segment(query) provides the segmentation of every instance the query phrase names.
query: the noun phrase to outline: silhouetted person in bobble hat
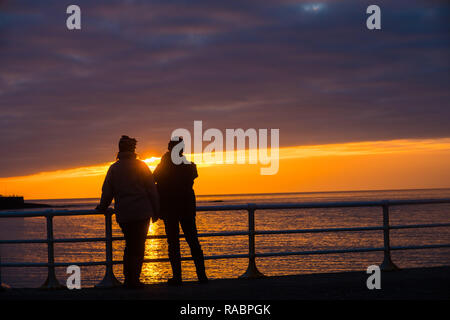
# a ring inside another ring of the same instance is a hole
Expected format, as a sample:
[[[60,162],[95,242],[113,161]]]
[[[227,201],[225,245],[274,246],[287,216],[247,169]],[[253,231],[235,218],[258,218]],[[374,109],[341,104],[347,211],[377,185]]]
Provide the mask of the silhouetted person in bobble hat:
[[[159,198],[152,173],[144,161],[138,160],[135,151],[137,141],[127,136],[122,136],[119,142],[119,151],[116,162],[109,167],[103,186],[100,204],[96,209],[100,211],[106,211],[114,198],[114,203],[116,219],[122,230],[125,240],[125,245],[123,261],[123,271],[125,279],[124,286],[130,288],[141,288],[145,285],[139,281],[144,257],[145,247],[145,243],[151,217],[155,222],[159,214]]]
[[[205,270],[204,257],[198,238],[195,218],[196,212],[196,205],[195,194],[193,189],[194,179],[198,177],[197,169],[195,164],[187,161],[183,154],[184,143],[182,138],[174,137],[175,142],[171,140],[168,145],[168,151],[163,155],[160,163],[155,169],[154,174],[160,198],[161,208],[161,216],[164,221],[168,242],[169,258],[173,273],[173,277],[167,281],[169,285],[182,285],[182,277],[179,232],[179,225],[181,225],[185,238],[190,248],[195,265],[199,282],[204,283],[208,282]],[[184,160],[179,164],[175,164],[172,160],[171,154],[173,150],[176,154],[179,149],[178,158]]]

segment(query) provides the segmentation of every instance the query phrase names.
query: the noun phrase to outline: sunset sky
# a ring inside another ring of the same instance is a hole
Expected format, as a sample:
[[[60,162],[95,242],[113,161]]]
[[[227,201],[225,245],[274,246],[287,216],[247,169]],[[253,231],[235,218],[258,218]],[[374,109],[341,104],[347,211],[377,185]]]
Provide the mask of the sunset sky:
[[[0,194],[21,194],[28,199],[97,197],[108,165],[114,161],[119,137],[124,134],[138,139],[137,153],[153,168],[166,149],[171,132],[179,127],[193,130],[193,120],[202,120],[204,128],[280,129],[280,153],[279,172],[271,176],[260,175],[261,164],[221,165],[198,162],[199,176],[195,185],[196,194],[284,192],[450,187],[450,5],[448,1],[426,0],[376,1],[382,11],[382,30],[370,31],[366,28],[366,9],[373,1],[354,0],[318,1],[281,0],[199,1],[78,0],[73,2],[54,0],[0,0]],[[82,13],[82,30],[69,31],[66,27],[66,9],[69,4],[80,5]]]

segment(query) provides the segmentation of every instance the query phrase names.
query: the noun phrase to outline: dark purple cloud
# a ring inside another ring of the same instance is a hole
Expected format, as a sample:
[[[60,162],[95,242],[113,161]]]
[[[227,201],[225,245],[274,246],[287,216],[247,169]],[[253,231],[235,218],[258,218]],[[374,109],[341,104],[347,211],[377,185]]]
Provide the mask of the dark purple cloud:
[[[65,8],[73,2],[19,0],[0,2],[0,165],[0,176],[9,176],[109,161],[114,155],[118,137],[122,134],[137,136],[141,150],[163,152],[170,132],[178,127],[192,128],[193,120],[204,120],[204,127],[231,128],[280,128],[281,145],[290,145],[404,138],[450,137],[449,87],[450,83],[450,5],[444,1],[377,1],[382,10],[382,31],[370,32],[365,27],[365,10],[371,2],[358,0],[334,1],[213,1],[209,0],[195,1],[75,1],[82,8],[82,31],[68,31],[65,26]],[[317,11],[311,10],[311,4],[321,5]]]

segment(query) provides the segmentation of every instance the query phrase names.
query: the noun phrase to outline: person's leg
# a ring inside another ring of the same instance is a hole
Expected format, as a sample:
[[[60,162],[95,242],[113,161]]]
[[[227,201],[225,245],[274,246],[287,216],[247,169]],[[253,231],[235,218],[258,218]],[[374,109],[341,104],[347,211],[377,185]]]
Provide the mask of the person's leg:
[[[130,285],[140,285],[140,280],[139,282],[145,251],[145,244],[148,231],[149,223],[149,218],[144,220],[138,221],[130,223],[130,230],[128,252],[128,259],[129,281]]]
[[[124,281],[124,285],[128,285],[130,280],[129,270],[129,256],[130,236],[130,231],[129,224],[125,223],[120,223],[119,226],[120,226],[125,239],[125,246],[123,256],[123,269]]]
[[[134,278],[136,283],[139,284],[140,282],[140,277],[144,258],[145,254],[145,245],[149,227],[150,219],[145,219],[137,223],[135,231],[136,231],[136,236],[135,251],[133,255],[134,259]]]
[[[187,217],[181,219],[180,222],[186,240],[190,248],[196,269],[197,276],[199,281],[203,283],[208,281],[206,274],[204,259],[204,255],[199,242],[198,237],[197,229],[195,219],[195,217]]]
[[[178,219],[174,218],[165,218],[164,221],[165,229],[167,237],[169,259],[171,264],[173,276],[172,280],[169,279],[169,283],[171,282],[176,283],[181,282],[182,278],[181,263],[180,244],[179,239],[179,223]]]

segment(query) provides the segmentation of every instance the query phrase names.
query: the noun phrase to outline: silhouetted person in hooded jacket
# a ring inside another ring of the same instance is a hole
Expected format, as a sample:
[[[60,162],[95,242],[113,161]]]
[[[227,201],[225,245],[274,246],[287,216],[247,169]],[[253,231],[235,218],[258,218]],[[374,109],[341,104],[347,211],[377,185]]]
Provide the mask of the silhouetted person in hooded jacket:
[[[182,153],[184,145],[181,137],[176,141],[170,141],[168,145],[168,151],[163,155],[160,163],[154,171],[154,175],[160,197],[161,211],[161,216],[164,221],[168,243],[169,257],[174,277],[168,280],[169,285],[178,285],[182,283],[181,257],[180,253],[179,228],[180,224],[190,249],[195,265],[199,282],[204,283],[208,281],[205,270],[204,257],[198,238],[195,218],[196,212],[196,205],[195,194],[193,189],[194,179],[198,177],[197,169],[195,164],[186,160]],[[175,164],[172,160],[171,154],[174,147],[178,147],[173,152],[179,150],[179,158],[183,159],[183,163]]]
[[[145,162],[138,160],[135,152],[136,140],[127,136],[122,136],[119,142],[119,151],[116,162],[110,166],[103,184],[101,200],[97,210],[106,211],[114,198],[114,203],[116,219],[122,230],[125,240],[125,245],[123,261],[123,271],[125,279],[124,286],[132,288],[142,288],[143,284],[139,281],[143,262],[145,249],[145,243],[151,217],[155,222],[159,213],[159,198],[152,174]]]

